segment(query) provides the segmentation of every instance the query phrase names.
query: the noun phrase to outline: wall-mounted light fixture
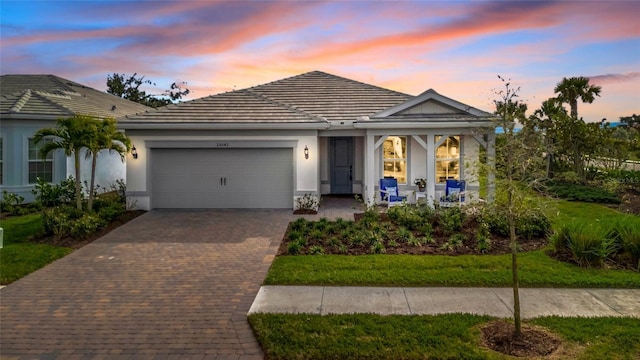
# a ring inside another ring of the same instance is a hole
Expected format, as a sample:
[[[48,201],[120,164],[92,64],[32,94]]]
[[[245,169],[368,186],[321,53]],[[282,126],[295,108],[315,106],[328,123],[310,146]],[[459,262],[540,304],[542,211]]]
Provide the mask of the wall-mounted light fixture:
[[[131,150],[131,154],[133,158],[133,159],[137,159],[138,157],[137,149],[136,149],[135,145],[134,145]]]
[[[308,146],[305,146],[304,151],[305,159],[309,159],[309,151]]]

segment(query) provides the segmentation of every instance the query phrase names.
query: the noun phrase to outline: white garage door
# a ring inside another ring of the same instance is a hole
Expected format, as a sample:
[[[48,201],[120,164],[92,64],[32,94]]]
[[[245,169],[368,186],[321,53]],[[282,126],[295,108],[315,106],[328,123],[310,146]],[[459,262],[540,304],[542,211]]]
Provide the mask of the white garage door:
[[[293,160],[292,149],[269,148],[265,149],[175,149],[152,149],[151,160],[151,187],[153,208],[292,208],[293,196]]]

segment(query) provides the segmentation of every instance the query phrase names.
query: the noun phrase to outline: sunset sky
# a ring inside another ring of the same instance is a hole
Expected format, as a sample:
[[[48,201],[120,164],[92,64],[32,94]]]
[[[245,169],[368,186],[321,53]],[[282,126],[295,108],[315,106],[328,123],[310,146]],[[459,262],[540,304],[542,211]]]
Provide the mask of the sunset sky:
[[[494,91],[502,86],[496,75],[512,79],[514,84],[521,87],[521,99],[529,105],[529,114],[553,94],[553,87],[564,77],[585,76],[602,88],[601,96],[592,104],[579,104],[579,114],[587,121],[617,121],[619,117],[640,113],[640,1],[338,1],[96,1],[0,1],[1,22],[0,69],[1,74],[53,74],[105,91],[107,75],[112,73],[141,74],[157,83],[158,87],[146,89],[157,94],[175,81],[187,81],[191,99],[261,84],[309,71],[318,70],[415,95],[432,88],[442,94],[484,110],[493,111]]]

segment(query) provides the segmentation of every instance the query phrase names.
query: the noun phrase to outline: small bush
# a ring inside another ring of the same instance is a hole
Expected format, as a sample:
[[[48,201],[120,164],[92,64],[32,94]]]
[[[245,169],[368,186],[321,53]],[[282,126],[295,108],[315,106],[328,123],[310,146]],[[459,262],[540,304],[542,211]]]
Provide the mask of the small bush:
[[[18,215],[22,215],[28,212],[28,209],[22,206],[22,204],[24,201],[24,197],[14,193],[10,193],[5,190],[2,191],[3,197],[0,203],[0,207],[2,211],[5,211],[12,215],[16,216]]]
[[[53,207],[61,205],[72,204],[75,200],[75,179],[71,176],[56,185],[47,182],[43,179],[38,177],[32,193],[36,201],[44,207]]]
[[[370,252],[373,254],[382,254],[386,253],[386,250],[383,243],[381,242],[377,242],[373,244],[372,244],[370,248]]]
[[[295,255],[300,254],[301,248],[302,248],[299,242],[297,241],[293,241],[295,242],[290,242],[287,246],[287,250],[289,255]]]
[[[323,247],[316,245],[309,247],[308,253],[311,255],[320,255],[324,254],[324,250]]]
[[[640,222],[637,218],[628,217],[616,224],[616,231],[619,239],[620,245],[624,252],[629,255],[632,261],[640,264]]]
[[[441,249],[448,250],[453,250],[458,247],[462,246],[465,240],[467,239],[465,235],[460,233],[458,233],[451,236],[450,237],[441,247]]]
[[[464,219],[464,212],[458,207],[452,207],[448,208],[443,208],[440,213],[440,222],[442,226],[445,233],[451,234],[460,230],[462,227]]]
[[[304,196],[296,198],[295,203],[296,201],[296,210],[317,211],[319,206],[318,198],[316,196],[309,193],[305,193]]]
[[[386,213],[392,221],[398,225],[405,227],[412,230],[415,230],[422,226],[425,222],[425,219],[423,215],[415,206],[402,205],[393,207]]]
[[[566,247],[570,250],[575,261],[582,266],[600,266],[603,262],[617,251],[616,241],[608,237],[609,229],[599,223],[581,220],[572,222],[567,225],[566,235],[568,236]]]
[[[310,223],[310,222],[306,220],[307,219],[301,217],[292,222],[291,227],[292,230],[299,231],[303,231],[307,229]]]
[[[516,234],[521,237],[528,240],[536,238],[545,238],[551,233],[551,223],[549,219],[541,210],[536,211],[532,211],[517,220],[516,225]],[[481,222],[486,224],[490,233],[505,237],[509,237],[509,227],[507,218],[494,209],[490,208],[484,208],[480,218]]]
[[[77,219],[81,218],[83,214],[82,211],[70,206],[60,206],[52,208],[44,209],[42,213],[42,219],[46,235],[47,234],[53,235],[55,239],[60,239],[70,235],[74,224]]]
[[[619,197],[615,194],[605,190],[605,189],[584,185],[567,182],[555,181],[547,182],[547,192],[554,196],[571,201],[577,201],[610,204],[619,204],[621,201]]]
[[[95,214],[91,213],[86,213],[81,217],[73,221],[71,227],[70,231],[70,235],[75,238],[80,239],[88,236],[92,234],[107,224]]]

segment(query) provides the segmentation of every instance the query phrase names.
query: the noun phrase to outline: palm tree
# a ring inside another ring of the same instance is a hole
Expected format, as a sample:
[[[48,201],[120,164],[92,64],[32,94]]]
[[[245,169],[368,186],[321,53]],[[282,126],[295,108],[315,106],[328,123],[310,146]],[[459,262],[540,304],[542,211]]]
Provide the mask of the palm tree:
[[[561,105],[560,101],[555,98],[549,98],[542,103],[540,109],[535,110],[534,114],[529,119],[529,123],[538,131],[542,131],[545,141],[545,146],[547,162],[546,167],[546,174],[547,178],[551,178],[551,172],[555,150],[558,124],[561,120],[562,116],[567,116],[566,111]]]
[[[579,97],[584,103],[591,103],[595,100],[595,96],[600,96],[601,88],[602,87],[589,84],[589,79],[585,77],[573,77],[569,78],[563,78],[563,80],[557,84],[554,90],[554,93],[558,94],[557,99],[562,103],[568,103],[570,107],[570,115],[575,118],[578,118],[578,113],[577,109],[578,105],[577,101]]]
[[[56,121],[57,128],[45,128],[38,130],[34,136],[34,142],[39,143],[44,137],[54,137],[53,141],[47,143],[41,148],[41,153],[45,156],[50,152],[58,149],[62,149],[67,157],[73,155],[75,168],[75,188],[76,204],[78,209],[82,210],[81,184],[80,181],[80,150],[89,144],[94,131],[91,126],[93,120],[90,116],[80,115],[75,115],[68,118],[61,118]]]
[[[107,150],[110,152],[108,153],[115,152],[120,155],[122,161],[124,162],[125,156],[131,149],[131,141],[125,134],[119,131],[116,126],[116,120],[110,118],[106,118],[101,121],[95,121],[96,128],[96,132],[87,148],[88,150],[86,156],[92,158],[90,186],[88,204],[87,206],[90,211],[93,205],[94,193],[95,176],[98,153],[102,150]]]

